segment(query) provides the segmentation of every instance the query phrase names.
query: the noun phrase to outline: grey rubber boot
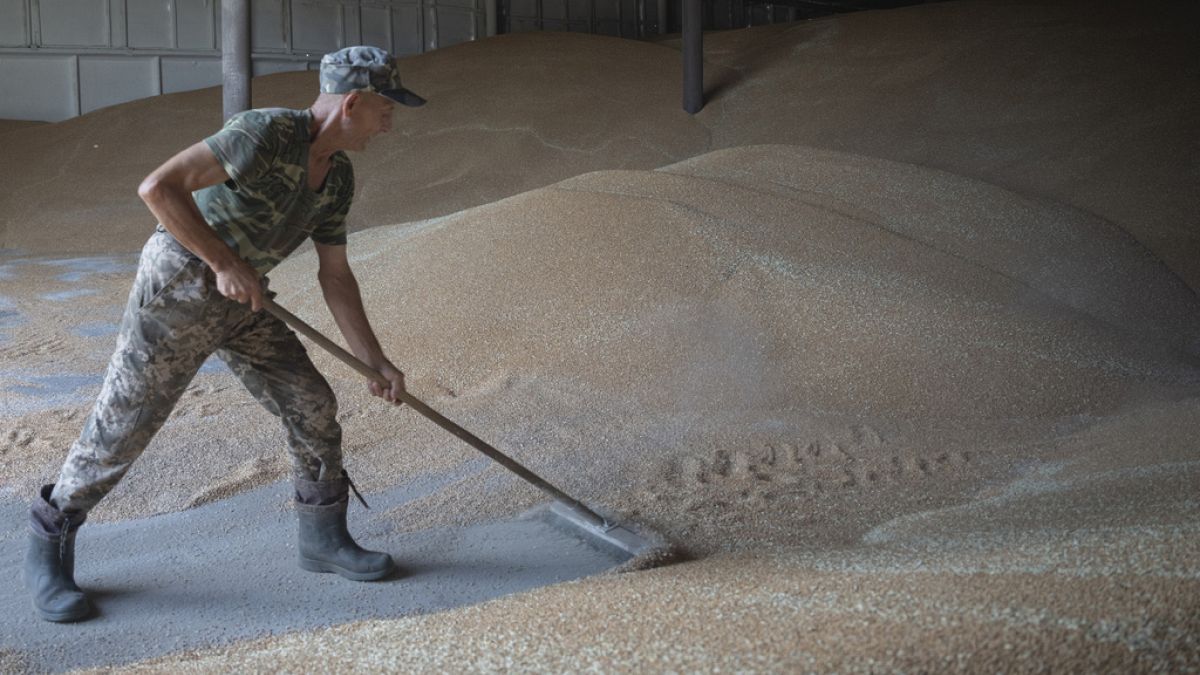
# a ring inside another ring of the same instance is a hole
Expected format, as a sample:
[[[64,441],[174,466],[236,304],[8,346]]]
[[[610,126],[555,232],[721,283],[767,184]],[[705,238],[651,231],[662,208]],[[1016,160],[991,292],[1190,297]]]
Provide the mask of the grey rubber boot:
[[[86,518],[86,514],[68,514],[60,511],[48,501],[54,485],[47,485],[42,487],[31,507],[30,531],[24,569],[25,583],[32,596],[34,609],[42,619],[54,622],[81,621],[92,613],[91,603],[74,581],[74,549],[77,529]]]
[[[347,511],[350,482],[343,472],[343,478],[320,481],[295,480],[296,490],[296,508],[299,525],[299,564],[301,568],[311,572],[336,573],[345,578],[360,581],[374,581],[390,576],[397,569],[392,559],[387,553],[364,550],[354,541],[347,529]]]

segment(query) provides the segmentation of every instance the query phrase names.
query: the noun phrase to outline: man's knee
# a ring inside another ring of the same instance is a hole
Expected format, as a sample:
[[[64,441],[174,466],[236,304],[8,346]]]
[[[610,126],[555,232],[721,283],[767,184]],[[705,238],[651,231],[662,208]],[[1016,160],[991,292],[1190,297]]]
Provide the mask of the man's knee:
[[[297,398],[297,412],[307,420],[308,424],[316,428],[332,428],[337,426],[338,403],[334,393],[327,383],[322,380],[299,394]]]
[[[336,398],[326,384],[301,393],[294,398],[284,418],[285,422],[293,441],[308,447],[341,446],[341,427],[337,420],[338,406]]]

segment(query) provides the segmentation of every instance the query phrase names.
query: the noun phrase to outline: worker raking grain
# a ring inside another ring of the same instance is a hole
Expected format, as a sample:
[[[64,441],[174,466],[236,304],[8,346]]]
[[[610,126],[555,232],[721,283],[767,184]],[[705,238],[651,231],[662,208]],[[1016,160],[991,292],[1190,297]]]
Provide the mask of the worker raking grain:
[[[317,572],[333,572],[353,580],[379,580],[396,571],[390,555],[361,549],[347,531],[346,516],[351,480],[342,465],[341,435],[334,392],[310,360],[297,337],[279,319],[260,309],[269,293],[265,275],[307,239],[313,239],[319,260],[318,277],[325,301],[355,355],[378,372],[390,387],[371,382],[371,393],[399,405],[405,376],[384,354],[366,316],[356,278],[347,260],[345,220],[354,194],[353,169],[344,150],[362,151],[374,137],[391,129],[395,103],[419,107],[425,100],[402,87],[394,58],[377,47],[350,47],[324,56],[320,69],[320,95],[306,111],[278,108],[250,110],[231,117],[222,130],[172,157],[143,180],[138,192],[160,223],[144,247],[102,389],[77,441],[71,447],[56,484],[43,486],[33,503],[25,575],[37,614],[50,621],[76,621],[91,615],[91,604],[74,580],[74,540],[87,515],[118,482],[156,434],[205,360],[215,352],[260,402],[284,424],[293,463],[301,568]]]

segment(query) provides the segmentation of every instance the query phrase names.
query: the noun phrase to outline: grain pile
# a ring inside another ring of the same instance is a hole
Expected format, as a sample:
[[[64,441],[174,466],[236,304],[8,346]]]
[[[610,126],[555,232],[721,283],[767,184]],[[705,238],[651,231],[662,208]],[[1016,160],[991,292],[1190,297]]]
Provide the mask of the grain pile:
[[[1197,128],[1200,122],[1200,56],[1194,34],[1200,8],[1193,3],[1061,2],[1045,5],[969,0],[932,7],[917,7],[708,34],[705,44],[707,105],[694,119],[679,111],[680,55],[668,42],[656,45],[575,34],[514,34],[405,59],[404,80],[431,99],[430,106],[397,119],[397,131],[355,159],[360,187],[350,225],[354,228],[389,225],[457,211],[597,169],[650,169],[718,148],[783,142],[929,166],[1075,206],[1125,227],[1195,289],[1200,289],[1199,243],[1192,216],[1200,210]],[[220,126],[220,95],[215,88],[131,102],[5,139],[0,175],[8,189],[0,198],[0,245],[37,252],[126,251],[139,247],[152,223],[134,194],[138,181],[162,160]],[[254,105],[304,107],[316,89],[316,73],[287,73],[254,79]]]
[[[0,135],[6,134],[12,132],[23,131],[42,126],[46,124],[45,122],[19,120],[0,119]]]
[[[414,89],[465,107],[415,120],[357,161],[365,215],[349,247],[375,327],[416,394],[579,495],[636,516],[684,545],[693,563],[568,584],[434,616],[344,626],[153,661],[146,670],[310,669],[491,670],[663,669],[1120,671],[1200,668],[1198,600],[1200,325],[1194,224],[1196,149],[1177,139],[1197,118],[1192,66],[1140,73],[1190,54],[1164,14],[965,1],[711,36],[709,78],[722,89],[694,121],[678,115],[676,97],[649,85],[674,81],[679,56],[665,47],[567,35],[512,36],[411,59]],[[203,373],[150,451],[95,514],[99,521],[183,508],[285,476],[277,430],[226,374]],[[2,296],[19,319],[0,326],[25,378],[60,372],[65,356],[84,374],[108,357],[105,339],[70,333],[126,285],[123,255],[86,277],[96,296],[64,297],[52,314],[37,293],[72,290],[49,261],[4,264]],[[470,451],[415,418],[376,406],[332,358],[313,354],[341,397],[350,461],[368,491],[466,461]],[[15,494],[44,479],[78,425],[80,404],[47,406],[13,392],[16,425],[0,458]],[[402,529],[461,523],[514,514],[540,498],[495,469],[387,514]],[[281,302],[329,333],[308,250],[272,274]],[[593,109],[611,90],[575,75],[584,64],[610,58],[637,63],[638,78],[614,72],[611,108]],[[496,110],[470,106],[457,79],[434,76],[449,63],[495,88]],[[13,224],[26,207],[4,205],[5,245],[48,246],[49,238]],[[302,104],[310,74],[265,78]],[[1073,48],[1096,44],[1127,53],[1092,65]],[[506,55],[540,76],[486,70]],[[179,94],[159,101],[199,125]],[[76,135],[91,121],[82,119],[41,131]],[[529,55],[551,47],[564,57],[554,67]],[[539,87],[547,76],[579,88]],[[373,222],[400,207],[409,217]]]

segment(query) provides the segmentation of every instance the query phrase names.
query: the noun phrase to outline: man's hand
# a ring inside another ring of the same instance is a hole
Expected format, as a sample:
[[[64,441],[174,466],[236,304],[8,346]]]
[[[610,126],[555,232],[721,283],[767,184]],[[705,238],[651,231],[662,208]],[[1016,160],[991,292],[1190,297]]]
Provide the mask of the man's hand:
[[[252,311],[257,312],[263,307],[263,296],[262,285],[256,272],[250,265],[240,258],[235,258],[231,264],[219,271],[215,271],[217,290],[224,296],[240,303],[250,303]]]
[[[349,265],[345,245],[331,245],[316,243],[315,247],[319,260],[318,278],[327,305],[354,355],[376,371],[386,383],[377,382],[373,377],[368,389],[372,394],[396,405],[402,405],[401,394],[405,393],[404,374],[387,359],[367,319],[357,281]]]
[[[398,406],[403,404],[399,394],[405,391],[404,374],[389,362],[385,362],[378,370],[381,375],[391,383],[391,387],[386,389],[373,380],[369,385],[369,390],[373,395],[384,399]]]

